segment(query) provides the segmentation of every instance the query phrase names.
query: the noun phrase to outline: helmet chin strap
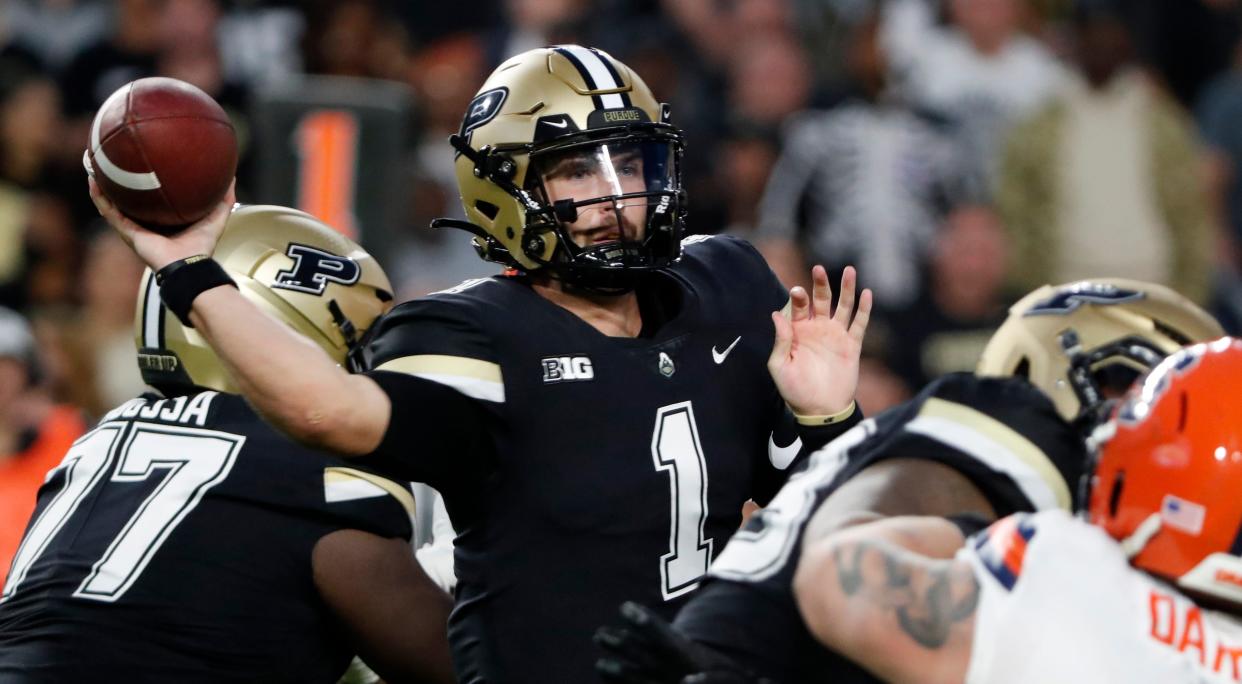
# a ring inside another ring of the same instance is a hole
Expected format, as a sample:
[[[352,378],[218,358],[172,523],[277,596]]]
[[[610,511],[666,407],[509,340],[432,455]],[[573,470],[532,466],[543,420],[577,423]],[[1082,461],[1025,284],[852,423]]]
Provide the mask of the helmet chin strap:
[[[637,273],[619,270],[604,277],[597,273],[586,277],[579,271],[551,267],[547,269],[550,275],[560,281],[564,287],[571,291],[579,291],[593,295],[612,296],[620,296],[625,295],[633,291],[637,285],[638,277]]]
[[[363,370],[363,350],[365,345],[358,339],[357,328],[343,312],[335,299],[328,301],[328,309],[333,318],[334,323],[342,334],[347,348],[345,360],[346,369],[352,373]]]
[[[571,268],[569,264],[553,263],[547,264],[551,274],[568,288],[596,295],[619,296],[632,292],[638,284],[639,273],[634,270],[622,267],[614,268],[601,267],[589,269]],[[579,247],[573,241],[573,234],[566,226],[579,218],[578,206],[597,204],[595,200],[576,202],[571,199],[554,202],[554,210],[559,222],[555,228],[559,241],[570,254],[572,259],[576,259],[585,251],[591,251],[590,247]],[[616,226],[624,226],[622,198],[613,197],[602,201],[611,205],[608,211],[612,212]],[[616,244],[604,245],[603,249],[624,249],[626,232],[623,227],[618,229],[622,237]]]

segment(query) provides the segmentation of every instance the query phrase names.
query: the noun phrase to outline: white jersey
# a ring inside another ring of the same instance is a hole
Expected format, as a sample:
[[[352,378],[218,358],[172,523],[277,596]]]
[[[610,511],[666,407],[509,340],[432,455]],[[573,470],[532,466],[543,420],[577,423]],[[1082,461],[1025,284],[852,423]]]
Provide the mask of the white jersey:
[[[1203,609],[1173,588],[1130,566],[1119,545],[1100,529],[1057,510],[1034,514],[1019,514],[1005,518],[971,539],[957,555],[971,564],[980,587],[972,653],[966,679],[967,684],[1046,684],[1051,682],[1136,683],[1210,683],[1242,681],[1242,622],[1225,614]]]

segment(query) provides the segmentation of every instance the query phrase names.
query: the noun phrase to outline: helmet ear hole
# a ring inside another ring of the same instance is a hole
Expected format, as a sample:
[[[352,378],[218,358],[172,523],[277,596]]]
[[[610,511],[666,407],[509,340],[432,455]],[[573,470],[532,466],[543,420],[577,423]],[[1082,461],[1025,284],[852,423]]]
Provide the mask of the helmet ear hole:
[[[1184,434],[1187,421],[1188,413],[1188,396],[1186,392],[1182,392],[1179,397],[1180,400],[1178,426],[1177,431]]]
[[[494,221],[499,213],[499,207],[492,203],[481,199],[475,201],[475,208],[490,220]]]
[[[1030,362],[1029,358],[1024,356],[1015,367],[1013,372],[1013,376],[1029,380],[1030,370]]]
[[[1125,474],[1125,470],[1119,470],[1113,483],[1109,496],[1108,513],[1110,518],[1115,518],[1119,507],[1120,497],[1124,488]]]

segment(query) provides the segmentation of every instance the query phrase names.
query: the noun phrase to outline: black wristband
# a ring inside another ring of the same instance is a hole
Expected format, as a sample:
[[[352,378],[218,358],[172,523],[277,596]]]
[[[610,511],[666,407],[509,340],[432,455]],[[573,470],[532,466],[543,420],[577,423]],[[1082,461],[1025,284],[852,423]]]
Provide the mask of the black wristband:
[[[193,327],[189,319],[189,315],[194,299],[203,292],[224,285],[237,286],[233,280],[217,262],[205,255],[198,255],[170,263],[155,273],[156,282],[160,289],[160,298],[184,326]]]

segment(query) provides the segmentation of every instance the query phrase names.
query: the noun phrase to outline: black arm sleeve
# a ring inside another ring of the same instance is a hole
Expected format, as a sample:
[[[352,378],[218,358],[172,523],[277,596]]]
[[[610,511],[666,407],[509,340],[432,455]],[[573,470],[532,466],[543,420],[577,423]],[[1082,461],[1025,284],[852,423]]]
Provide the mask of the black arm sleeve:
[[[752,499],[761,505],[766,505],[785,483],[791,473],[797,470],[811,455],[862,421],[862,411],[856,407],[851,415],[841,421],[828,425],[808,426],[797,423],[793,415],[781,400],[782,414],[773,433],[768,459],[757,467]],[[772,460],[771,448],[794,443],[800,439],[800,448],[791,462],[779,464]]]
[[[439,489],[450,488],[463,477],[480,473],[492,463],[493,445],[487,425],[490,418],[478,403],[450,387],[425,379],[397,372],[369,371],[367,375],[377,383],[390,399],[392,410],[387,430],[379,447],[371,454],[363,457],[362,462],[375,470],[406,481],[424,482]]]
[[[799,456],[799,460],[806,458],[860,423],[864,417],[860,408],[855,404],[852,414],[842,420],[831,424],[810,426],[797,423],[797,433],[803,444],[803,448]]]

